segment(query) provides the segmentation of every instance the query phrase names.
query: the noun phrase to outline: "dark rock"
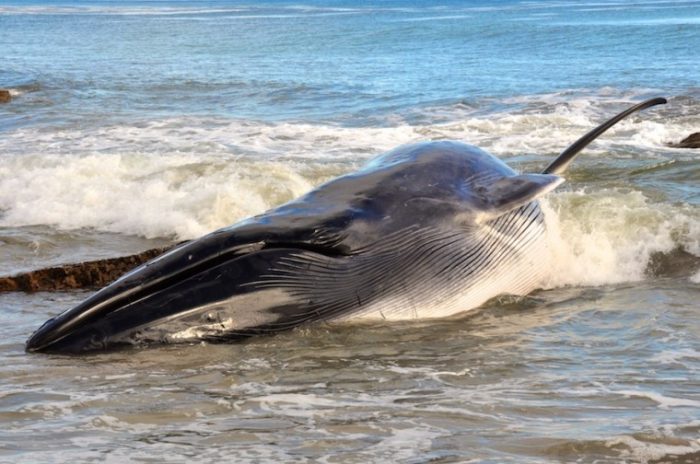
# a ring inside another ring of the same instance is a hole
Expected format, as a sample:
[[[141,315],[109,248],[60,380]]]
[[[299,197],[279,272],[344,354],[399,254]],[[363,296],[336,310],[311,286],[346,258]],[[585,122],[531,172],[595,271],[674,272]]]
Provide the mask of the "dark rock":
[[[148,250],[134,255],[67,265],[42,269],[8,277],[0,277],[0,292],[22,291],[26,292],[49,291],[62,291],[80,289],[92,289],[102,287],[112,282],[131,269],[167,251],[173,247],[166,247]]]
[[[700,257],[693,255],[679,246],[668,252],[655,252],[651,254],[645,270],[645,274],[651,277],[663,277],[682,278],[690,276],[700,270]]]
[[[11,101],[12,97],[10,91],[5,89],[0,89],[0,103],[7,103]]]
[[[697,132],[690,135],[677,144],[673,143],[669,143],[669,146],[675,148],[689,148],[693,149],[700,148],[700,132]]]

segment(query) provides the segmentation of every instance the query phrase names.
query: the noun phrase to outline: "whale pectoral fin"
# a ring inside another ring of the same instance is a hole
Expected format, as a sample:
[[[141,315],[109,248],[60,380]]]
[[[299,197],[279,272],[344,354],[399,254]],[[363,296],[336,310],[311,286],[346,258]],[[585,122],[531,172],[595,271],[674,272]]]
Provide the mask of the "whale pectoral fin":
[[[484,205],[480,215],[481,220],[491,220],[524,205],[554,189],[564,181],[563,177],[547,174],[525,174],[502,178],[488,185],[477,188],[477,191]]]

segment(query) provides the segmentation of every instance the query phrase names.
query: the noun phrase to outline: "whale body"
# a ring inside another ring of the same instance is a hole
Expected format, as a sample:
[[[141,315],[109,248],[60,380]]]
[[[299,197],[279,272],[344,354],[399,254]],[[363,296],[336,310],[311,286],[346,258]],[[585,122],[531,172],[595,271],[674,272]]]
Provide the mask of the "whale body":
[[[403,146],[377,157],[360,170],[335,179],[293,201],[180,246],[131,271],[75,307],[46,322],[27,341],[26,350],[77,353],[124,345],[205,341],[219,342],[240,340],[255,335],[272,334],[312,322],[367,318],[394,320],[443,317],[469,310],[502,293],[524,295],[538,288],[547,251],[544,216],[537,199],[564,181],[559,175],[581,149],[626,115],[666,101],[655,98],[624,111],[589,133],[563,152],[542,174],[518,174],[499,159],[474,146],[452,141],[427,142]]]

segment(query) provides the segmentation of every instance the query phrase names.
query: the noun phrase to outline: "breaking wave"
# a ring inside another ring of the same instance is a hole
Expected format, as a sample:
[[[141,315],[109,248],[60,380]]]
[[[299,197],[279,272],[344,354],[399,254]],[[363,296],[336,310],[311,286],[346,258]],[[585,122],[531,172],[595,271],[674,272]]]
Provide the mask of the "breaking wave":
[[[672,205],[654,202],[638,191],[627,191],[615,189],[592,191],[584,190],[553,194],[543,202],[546,213],[550,247],[550,272],[544,287],[555,287],[565,285],[599,285],[641,280],[646,277],[652,257],[658,254],[668,254],[679,248],[694,257],[687,264],[686,277],[700,267],[700,207],[688,205]]]

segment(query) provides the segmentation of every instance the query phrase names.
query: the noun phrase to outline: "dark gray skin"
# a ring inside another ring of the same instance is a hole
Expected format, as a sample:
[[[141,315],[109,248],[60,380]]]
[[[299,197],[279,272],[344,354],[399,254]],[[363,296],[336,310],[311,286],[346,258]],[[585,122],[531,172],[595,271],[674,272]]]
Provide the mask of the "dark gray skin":
[[[577,142],[577,151],[567,150],[542,174],[519,175],[498,159],[475,147],[455,142],[433,142],[404,146],[378,157],[361,170],[332,180],[294,201],[185,244],[137,268],[73,308],[46,322],[27,340],[27,351],[78,353],[132,344],[167,343],[198,340],[233,341],[260,334],[271,334],[311,322],[371,316],[392,319],[415,317],[438,317],[469,309],[502,292],[531,292],[533,282],[519,277],[532,271],[534,253],[544,234],[544,221],[536,199],[564,181],[557,175],[585,145],[601,133],[598,128]],[[629,113],[664,101],[657,99],[640,104],[605,123],[603,131]]]

